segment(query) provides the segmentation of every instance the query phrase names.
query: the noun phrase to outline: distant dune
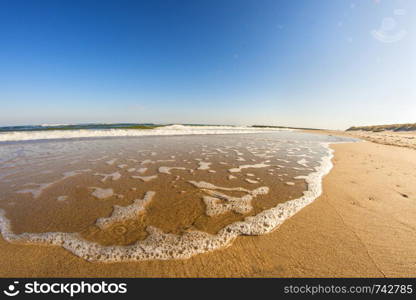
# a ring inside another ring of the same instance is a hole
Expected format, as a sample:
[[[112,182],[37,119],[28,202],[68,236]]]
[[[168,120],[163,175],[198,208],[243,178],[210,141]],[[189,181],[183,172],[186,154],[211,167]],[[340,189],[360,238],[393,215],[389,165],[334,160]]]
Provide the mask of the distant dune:
[[[359,131],[357,130],[366,131],[378,132],[387,131],[397,131],[395,132],[402,131],[416,131],[416,123],[410,124],[412,123],[407,123],[409,124],[400,124],[384,125],[364,126],[354,126],[347,129],[347,131]]]

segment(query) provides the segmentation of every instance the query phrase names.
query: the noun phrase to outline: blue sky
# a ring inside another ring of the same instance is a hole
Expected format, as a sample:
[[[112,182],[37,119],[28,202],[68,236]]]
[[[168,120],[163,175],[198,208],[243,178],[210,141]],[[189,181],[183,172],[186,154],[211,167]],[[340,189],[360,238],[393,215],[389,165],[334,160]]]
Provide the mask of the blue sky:
[[[234,124],[238,125],[263,124],[343,129],[353,125],[416,122],[416,14],[416,0],[326,0],[268,1],[264,0],[118,1],[0,0],[0,125],[93,122],[136,122]]]

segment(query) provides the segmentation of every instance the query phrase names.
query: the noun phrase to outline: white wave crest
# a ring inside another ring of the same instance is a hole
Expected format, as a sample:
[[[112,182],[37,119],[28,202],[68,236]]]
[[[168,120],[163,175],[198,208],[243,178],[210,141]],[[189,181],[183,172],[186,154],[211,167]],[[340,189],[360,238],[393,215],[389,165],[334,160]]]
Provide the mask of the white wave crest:
[[[87,138],[106,137],[119,137],[128,136],[132,137],[139,136],[155,136],[172,135],[223,134],[254,133],[268,132],[273,131],[292,130],[290,129],[266,128],[244,127],[222,126],[201,126],[179,125],[172,125],[149,129],[115,129],[93,130],[86,129],[72,130],[59,130],[37,131],[20,131],[0,133],[0,142],[21,141],[38,140],[61,139]]]

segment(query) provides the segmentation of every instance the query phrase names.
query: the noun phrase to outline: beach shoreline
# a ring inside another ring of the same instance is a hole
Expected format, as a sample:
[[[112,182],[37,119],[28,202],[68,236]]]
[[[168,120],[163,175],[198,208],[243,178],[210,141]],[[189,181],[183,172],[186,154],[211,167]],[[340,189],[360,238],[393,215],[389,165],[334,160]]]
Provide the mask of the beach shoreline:
[[[4,277],[22,276],[27,277],[386,277],[416,276],[416,237],[414,233],[416,226],[416,191],[412,184],[416,177],[416,155],[413,149],[376,144],[369,142],[331,144],[335,151],[333,161],[334,166],[330,173],[323,179],[323,194],[311,204],[289,219],[273,232],[262,236],[240,236],[228,248],[198,255],[186,260],[148,261],[121,263],[93,263],[87,262],[59,247],[11,244],[0,238],[0,254],[9,259],[0,261],[0,274]]]
[[[306,133],[319,134],[356,138],[379,144],[386,145],[416,149],[416,131],[400,131],[396,132],[394,131],[388,130],[377,132],[358,130],[343,131],[335,130],[301,130]]]

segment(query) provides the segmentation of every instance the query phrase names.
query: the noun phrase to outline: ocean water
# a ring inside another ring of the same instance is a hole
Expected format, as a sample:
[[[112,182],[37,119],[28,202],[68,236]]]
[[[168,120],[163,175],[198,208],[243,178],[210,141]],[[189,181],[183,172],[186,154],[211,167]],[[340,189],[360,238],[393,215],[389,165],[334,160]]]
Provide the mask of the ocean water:
[[[27,138],[32,132],[25,131],[26,138],[20,140],[8,140],[0,143],[0,230],[4,238],[11,243],[28,244],[48,244],[62,247],[87,261],[124,261],[189,258],[194,255],[228,246],[240,235],[259,235],[271,232],[287,219],[314,200],[321,192],[322,177],[330,170],[332,153],[329,144],[354,140],[340,137],[310,134],[294,131],[265,130],[228,127],[188,128],[184,125],[164,129],[163,134],[135,136],[78,137],[57,139],[45,138]]]
[[[12,132],[17,131],[21,132],[26,131],[39,131],[62,130],[76,130],[87,129],[91,130],[114,129],[133,129],[138,126],[143,127],[147,127],[151,128],[155,126],[154,124],[146,123],[107,123],[109,124],[101,123],[90,123],[88,124],[52,124],[30,125],[6,126],[0,127],[0,132]]]
[[[99,124],[55,125],[17,126],[0,127],[0,142],[24,141],[33,140],[67,139],[82,138],[107,137],[121,137],[173,135],[216,134],[254,133],[269,132],[279,130],[275,128],[263,128],[244,126],[219,126],[197,125],[174,125],[158,126],[151,124],[126,124]],[[290,130],[288,129],[279,129],[282,130]]]

